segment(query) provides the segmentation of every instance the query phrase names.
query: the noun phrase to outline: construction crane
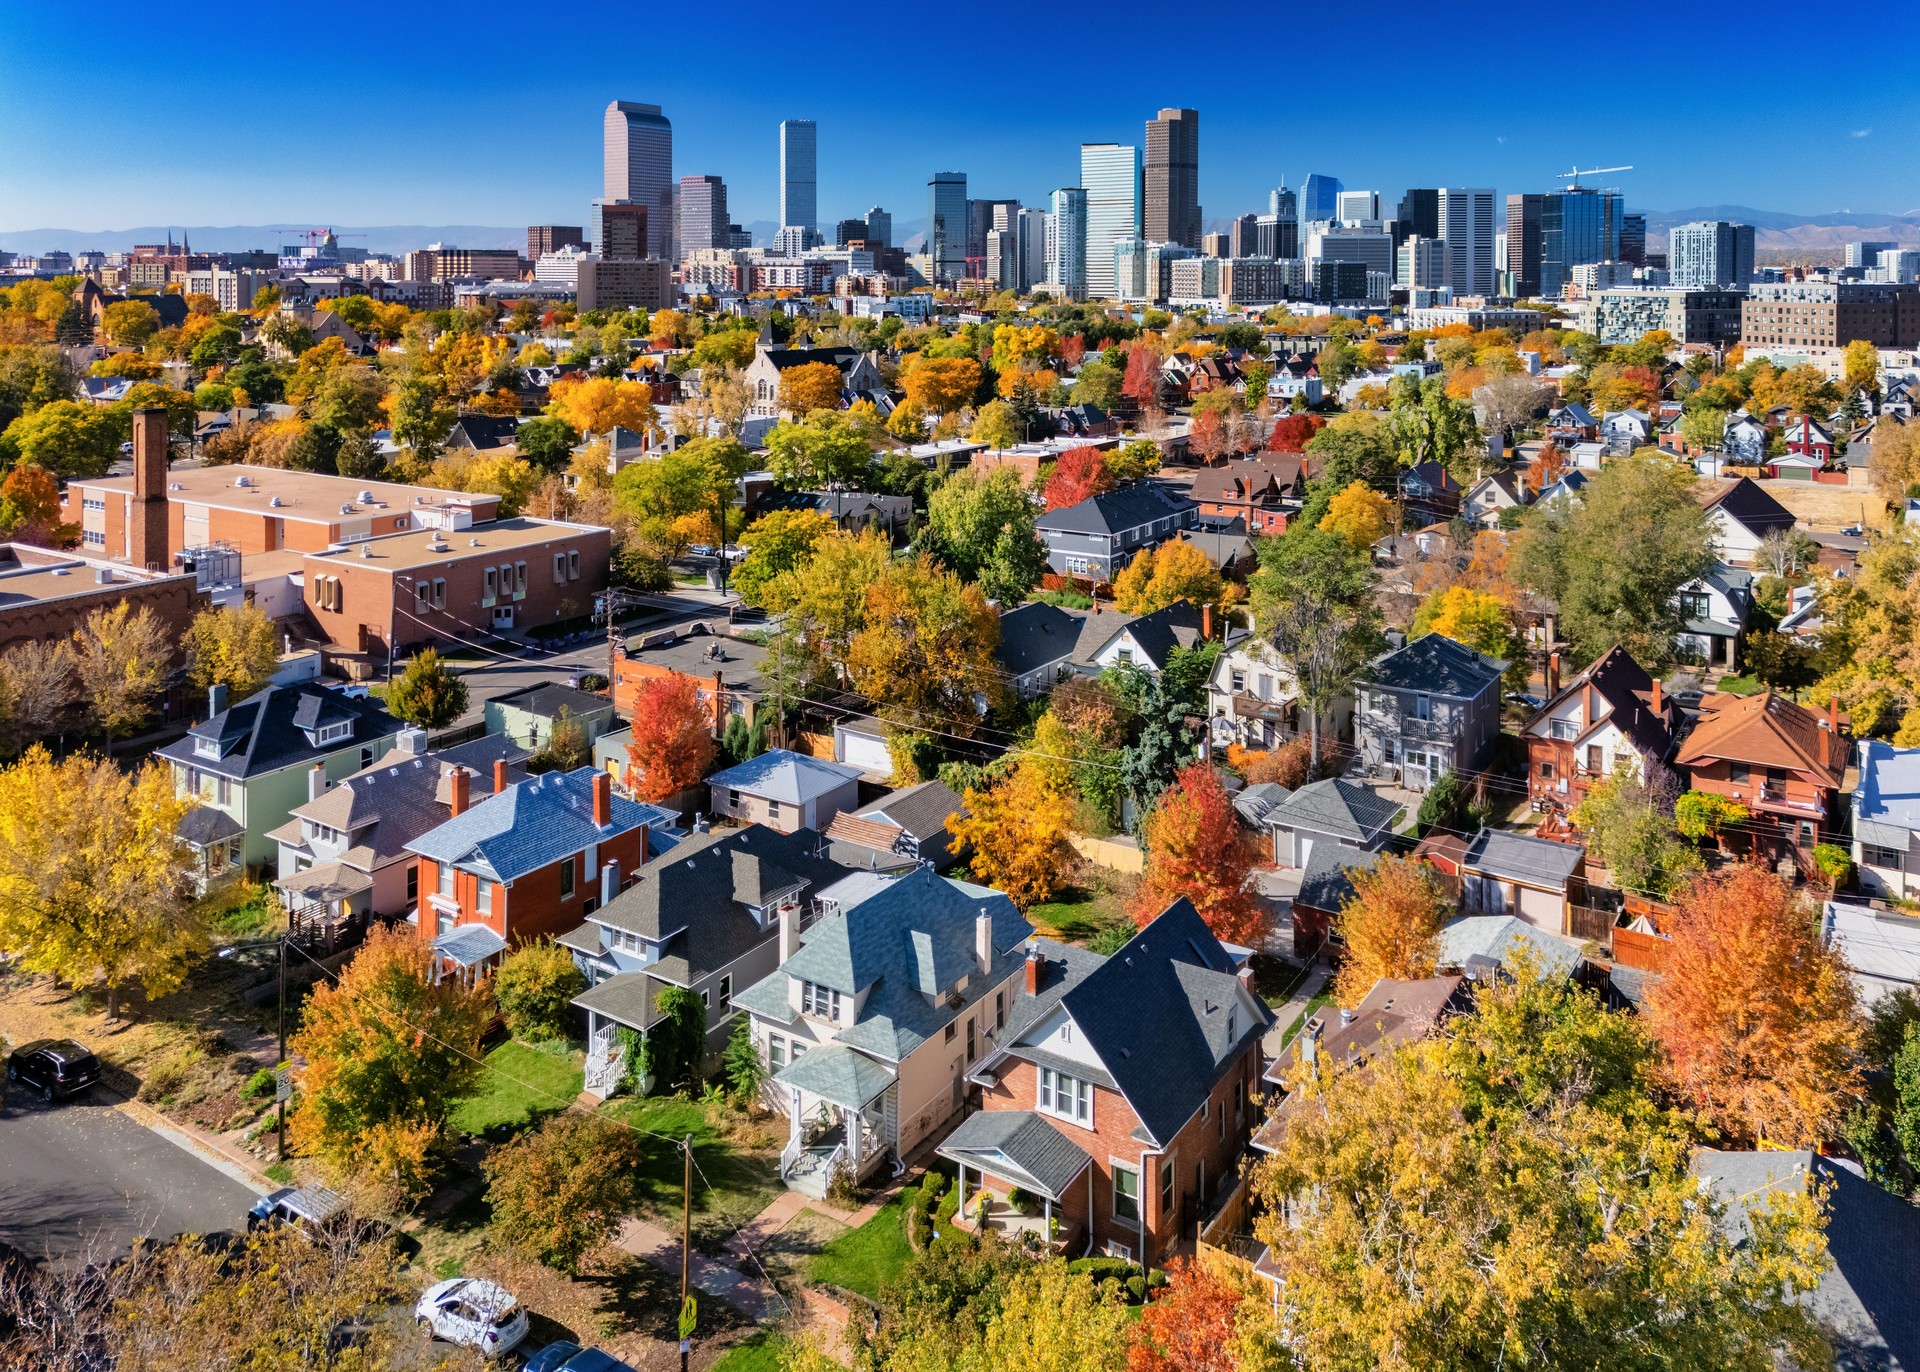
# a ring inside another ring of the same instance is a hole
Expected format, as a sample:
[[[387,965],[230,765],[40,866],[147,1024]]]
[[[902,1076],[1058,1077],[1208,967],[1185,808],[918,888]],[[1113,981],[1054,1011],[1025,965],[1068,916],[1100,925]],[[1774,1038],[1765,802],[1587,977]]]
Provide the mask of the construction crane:
[[[1609,173],[1633,170],[1632,166],[1625,166],[1585,169],[1579,169],[1576,164],[1574,169],[1568,173],[1558,174],[1558,179],[1565,179],[1570,181],[1570,189],[1579,189],[1579,177],[1599,175]]]
[[[308,247],[332,246],[337,239],[345,237],[366,237],[366,233],[354,233],[338,234],[330,228],[301,231],[299,236],[304,239]]]

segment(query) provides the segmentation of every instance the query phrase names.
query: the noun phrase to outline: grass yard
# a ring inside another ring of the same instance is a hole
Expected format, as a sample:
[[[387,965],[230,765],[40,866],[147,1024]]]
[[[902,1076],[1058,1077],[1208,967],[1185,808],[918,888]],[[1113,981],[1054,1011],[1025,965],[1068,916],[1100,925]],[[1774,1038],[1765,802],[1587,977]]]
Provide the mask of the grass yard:
[[[1308,1020],[1334,1001],[1330,991],[1323,991],[1310,1000],[1305,1008],[1287,1027],[1282,1039],[1282,1046],[1291,1041],[1302,1028]]]
[[[1060,888],[1056,899],[1038,904],[1028,911],[1028,918],[1042,934],[1062,941],[1085,944],[1093,942],[1103,933],[1122,926],[1131,932],[1132,923],[1125,910],[1126,891],[1120,889],[1122,882],[1104,873]]]
[[[757,1215],[785,1189],[778,1176],[779,1141],[770,1125],[753,1124],[726,1106],[676,1097],[616,1098],[603,1107],[603,1113],[643,1132],[644,1161],[640,1172],[648,1194],[641,1213],[658,1221],[679,1225],[684,1167],[678,1139],[693,1137],[694,1175],[693,1224],[695,1247],[714,1254],[734,1230]]]
[[[1255,994],[1268,1006],[1276,1008],[1285,1003],[1306,973],[1306,969],[1282,958],[1263,953],[1255,953],[1250,960]]]
[[[1721,692],[1744,696],[1758,693],[1762,689],[1759,681],[1753,675],[1725,675],[1719,679],[1716,689]]]
[[[499,1141],[572,1103],[583,1087],[582,1054],[569,1048],[563,1056],[510,1039],[489,1052],[478,1092],[462,1101],[451,1114],[451,1124],[462,1132]]]
[[[883,1207],[865,1224],[833,1239],[806,1264],[806,1276],[813,1282],[846,1288],[872,1299],[877,1298],[881,1281],[901,1271],[913,1256],[905,1233],[903,1208],[897,1198]]]
[[[777,1330],[762,1329],[724,1353],[708,1368],[706,1372],[780,1372],[794,1348],[793,1340]]]

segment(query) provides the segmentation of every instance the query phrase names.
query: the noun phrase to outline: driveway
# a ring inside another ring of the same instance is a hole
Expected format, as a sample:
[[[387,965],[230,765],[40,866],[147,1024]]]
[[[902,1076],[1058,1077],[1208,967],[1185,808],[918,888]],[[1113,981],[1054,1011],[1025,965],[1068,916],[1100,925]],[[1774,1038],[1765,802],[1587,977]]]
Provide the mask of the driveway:
[[[138,1237],[244,1230],[246,1213],[256,1192],[112,1107],[114,1099],[97,1088],[50,1106],[19,1088],[8,1090],[0,1110],[0,1244],[55,1263],[119,1255]]]

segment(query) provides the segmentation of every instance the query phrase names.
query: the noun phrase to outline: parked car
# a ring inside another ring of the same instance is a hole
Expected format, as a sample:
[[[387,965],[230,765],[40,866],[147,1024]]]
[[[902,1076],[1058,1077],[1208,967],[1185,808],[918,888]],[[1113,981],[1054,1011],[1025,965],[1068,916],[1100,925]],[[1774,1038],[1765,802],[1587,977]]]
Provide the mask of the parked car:
[[[8,1058],[6,1073],[9,1082],[23,1082],[38,1089],[47,1102],[82,1091],[99,1080],[100,1070],[99,1061],[92,1051],[71,1040],[42,1039],[30,1042],[14,1050]]]
[[[529,1326],[525,1310],[519,1307],[515,1296],[495,1283],[482,1279],[455,1278],[432,1285],[421,1297],[416,1307],[416,1322],[437,1339],[476,1349],[489,1359],[511,1350],[527,1336]]]
[[[247,1226],[250,1232],[272,1224],[292,1224],[315,1230],[347,1212],[347,1203],[344,1197],[324,1186],[284,1187],[261,1197],[248,1211]]]
[[[629,1365],[598,1349],[584,1348],[576,1343],[563,1340],[546,1345],[532,1354],[524,1364],[522,1372],[635,1372]]]

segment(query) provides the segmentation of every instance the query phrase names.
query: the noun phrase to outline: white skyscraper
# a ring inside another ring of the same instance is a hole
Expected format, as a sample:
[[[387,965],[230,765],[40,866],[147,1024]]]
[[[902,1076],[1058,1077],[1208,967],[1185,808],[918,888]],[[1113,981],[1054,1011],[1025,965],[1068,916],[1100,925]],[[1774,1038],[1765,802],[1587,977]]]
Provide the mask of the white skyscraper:
[[[1379,191],[1357,191],[1341,191],[1336,198],[1336,218],[1342,222],[1377,220],[1381,218]]]
[[[1053,191],[1046,279],[1072,299],[1085,299],[1087,288],[1087,219],[1088,197],[1085,188],[1059,188]]]
[[[1116,299],[1114,244],[1140,238],[1142,231],[1142,163],[1138,147],[1108,143],[1089,143],[1081,145],[1081,179],[1086,198],[1084,263],[1086,295],[1091,299]]]
[[[1463,296],[1493,297],[1497,264],[1495,254],[1496,195],[1492,189],[1470,188],[1441,188],[1438,192],[1438,232],[1445,244],[1446,274],[1445,282],[1457,299]]]
[[[779,126],[780,154],[780,218],[782,227],[797,226],[817,231],[817,126],[814,120],[783,120]]]
[[[658,105],[615,100],[606,107],[603,124],[603,199],[609,202],[646,206],[648,256],[671,258],[675,216],[671,125]]]

